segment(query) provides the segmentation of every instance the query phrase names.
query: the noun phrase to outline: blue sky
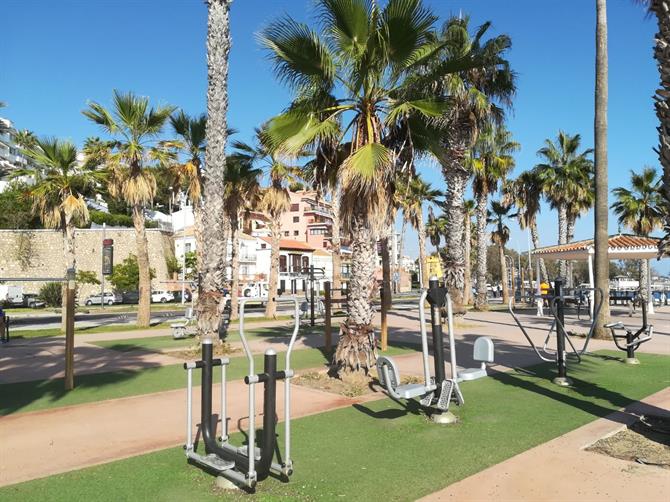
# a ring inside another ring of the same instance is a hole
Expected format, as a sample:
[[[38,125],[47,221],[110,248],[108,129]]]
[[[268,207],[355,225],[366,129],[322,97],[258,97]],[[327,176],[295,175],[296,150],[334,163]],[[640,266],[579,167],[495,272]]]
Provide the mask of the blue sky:
[[[39,134],[69,138],[80,144],[87,136],[100,135],[100,131],[80,114],[89,99],[109,103],[112,89],[129,90],[151,97],[153,102],[174,104],[193,114],[205,111],[206,71],[205,51],[206,9],[203,0],[58,0],[4,0],[0,62],[0,99],[9,105],[2,113],[15,122],[18,128],[29,128]],[[460,0],[426,0],[441,20],[460,12],[470,15],[474,26],[490,19],[493,23],[492,33],[508,33],[514,42],[509,57],[518,77],[518,91],[508,125],[523,148],[516,156],[516,174],[537,164],[536,152],[545,138],[554,137],[559,129],[582,134],[585,149],[593,145],[593,111],[595,2],[591,0]],[[656,144],[655,118],[651,98],[659,77],[651,54],[655,24],[633,0],[610,0],[608,5],[610,74],[609,145],[610,188],[627,184],[629,170],[659,164],[652,147]],[[232,9],[232,48],[230,67],[230,125],[239,130],[238,139],[249,139],[254,128],[287,105],[290,93],[275,81],[269,65],[255,39],[255,34],[270,21],[286,12],[298,19],[311,21],[311,0],[235,0]],[[556,215],[544,206],[539,222],[542,245],[556,242]],[[419,169],[436,188],[444,187],[438,168],[428,162]],[[576,239],[591,237],[593,219],[589,213],[577,223]],[[510,247],[526,248],[526,237],[513,222]],[[407,252],[416,257],[417,241],[413,233],[408,239]],[[667,273],[670,267],[667,259],[653,266]],[[619,225],[610,217],[610,233],[614,233]]]

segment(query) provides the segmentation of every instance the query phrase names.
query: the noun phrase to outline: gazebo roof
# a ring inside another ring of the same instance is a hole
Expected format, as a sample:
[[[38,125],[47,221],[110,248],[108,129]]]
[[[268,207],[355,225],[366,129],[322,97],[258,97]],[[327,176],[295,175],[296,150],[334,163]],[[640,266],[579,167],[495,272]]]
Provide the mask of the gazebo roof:
[[[649,259],[657,257],[658,253],[658,244],[660,239],[652,237],[647,237],[624,234],[618,234],[608,237],[608,254],[611,259]],[[533,254],[546,259],[581,260],[587,260],[589,255],[594,253],[594,239],[577,241],[566,244],[544,247],[534,250]]]

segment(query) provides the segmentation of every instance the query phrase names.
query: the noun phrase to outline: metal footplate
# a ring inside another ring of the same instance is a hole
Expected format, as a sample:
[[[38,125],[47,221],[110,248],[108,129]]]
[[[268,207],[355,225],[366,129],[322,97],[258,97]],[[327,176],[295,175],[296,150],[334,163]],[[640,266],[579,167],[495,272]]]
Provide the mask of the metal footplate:
[[[463,405],[463,397],[459,385],[452,379],[445,379],[442,383],[442,385],[437,403],[437,408],[443,411],[448,411],[450,403],[454,400],[459,405]]]
[[[210,468],[216,471],[221,472],[229,470],[235,468],[235,462],[233,461],[223,459],[212,453],[204,456],[191,452],[188,454],[188,458],[202,465]]]

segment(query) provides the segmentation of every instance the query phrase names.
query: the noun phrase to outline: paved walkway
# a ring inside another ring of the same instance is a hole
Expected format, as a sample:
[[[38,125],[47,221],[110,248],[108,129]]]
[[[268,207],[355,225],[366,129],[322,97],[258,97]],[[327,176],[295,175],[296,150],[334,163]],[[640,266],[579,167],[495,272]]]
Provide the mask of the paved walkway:
[[[670,389],[666,389],[630,406],[625,410],[597,420],[548,442],[524,452],[456,483],[421,500],[425,502],[444,501],[530,501],[534,502],[559,501],[655,501],[666,500],[670,491],[670,474],[668,470],[653,466],[641,465],[584,450],[602,437],[615,433],[636,420],[640,414],[648,413],[670,415]]]

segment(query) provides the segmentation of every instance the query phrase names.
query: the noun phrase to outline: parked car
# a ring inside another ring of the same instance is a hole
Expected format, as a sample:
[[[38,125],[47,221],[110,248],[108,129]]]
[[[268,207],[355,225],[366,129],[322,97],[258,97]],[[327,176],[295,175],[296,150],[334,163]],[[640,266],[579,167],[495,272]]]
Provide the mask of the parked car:
[[[138,304],[139,302],[139,292],[137,291],[128,291],[122,293],[122,303],[127,304]]]
[[[116,303],[120,303],[123,299],[115,293],[111,292],[105,292],[104,297],[100,294],[90,295],[86,300],[84,304],[88,306],[93,305],[100,305],[104,303],[106,305],[112,305]]]
[[[26,307],[33,308],[42,308],[46,306],[45,302],[39,298],[37,294],[23,294],[22,305]]]
[[[182,299],[181,291],[179,290],[174,292],[173,291],[174,301],[181,303]],[[192,298],[192,294],[189,290],[185,290],[184,293],[184,301],[186,302],[190,302]]]
[[[175,298],[172,292],[166,291],[154,291],[151,295],[151,301],[154,303],[165,303],[174,301]]]

